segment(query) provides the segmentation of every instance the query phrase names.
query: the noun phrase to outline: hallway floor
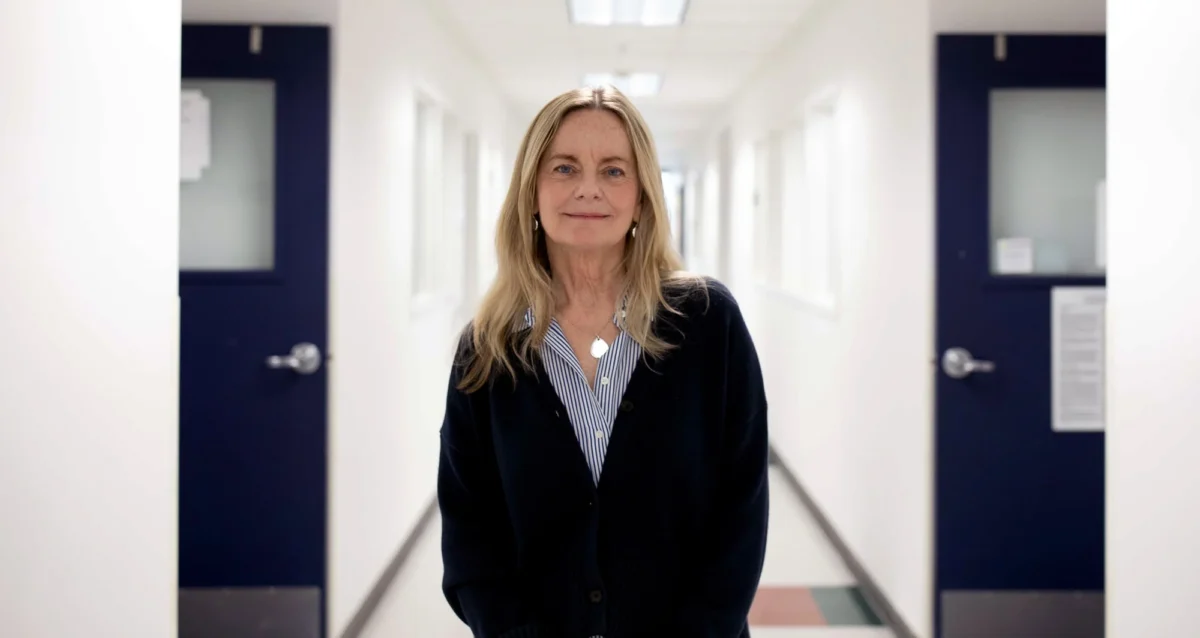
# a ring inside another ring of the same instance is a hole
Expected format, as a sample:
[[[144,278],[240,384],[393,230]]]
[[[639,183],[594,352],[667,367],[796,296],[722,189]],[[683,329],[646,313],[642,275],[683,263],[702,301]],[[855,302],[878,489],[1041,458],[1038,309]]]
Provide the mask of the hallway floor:
[[[778,469],[773,469],[771,481],[772,505],[767,557],[758,597],[750,615],[753,638],[892,638],[893,634],[883,626],[865,605],[852,576],[814,520],[791,491]],[[387,593],[371,622],[362,634],[363,638],[403,638],[419,636],[433,638],[471,638],[471,634],[452,612],[442,596],[440,588],[441,568],[439,548],[440,524],[435,521],[420,540],[411,557]]]

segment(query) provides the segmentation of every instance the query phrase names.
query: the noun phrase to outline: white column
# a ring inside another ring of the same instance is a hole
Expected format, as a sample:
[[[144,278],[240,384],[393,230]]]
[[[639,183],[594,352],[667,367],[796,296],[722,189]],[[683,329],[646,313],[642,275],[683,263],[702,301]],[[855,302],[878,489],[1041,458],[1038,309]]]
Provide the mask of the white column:
[[[0,0],[0,518],[0,635],[27,638],[169,638],[176,635],[178,306],[177,267],[180,4],[176,0]]]
[[[1184,0],[1109,0],[1108,134],[1109,192],[1109,428],[1107,436],[1107,565],[1108,636],[1115,638],[1196,635],[1196,594],[1200,589],[1200,402],[1200,73],[1200,43],[1195,30],[1200,20],[1200,3]]]

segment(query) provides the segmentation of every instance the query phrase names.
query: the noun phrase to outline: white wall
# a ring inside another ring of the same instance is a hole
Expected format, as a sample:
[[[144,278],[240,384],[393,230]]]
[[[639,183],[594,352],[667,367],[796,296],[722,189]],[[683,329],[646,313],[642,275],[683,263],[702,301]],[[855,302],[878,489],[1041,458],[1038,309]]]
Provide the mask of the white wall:
[[[772,412],[772,438],[780,453],[908,623],[922,637],[931,633],[933,265],[932,40],[928,0],[842,0],[824,3],[730,111],[733,134],[732,254],[734,288],[745,306],[762,360]],[[781,126],[800,113],[805,103],[830,89],[838,92],[840,197],[835,217],[841,239],[836,250],[840,280],[836,313],[820,312],[771,287],[756,285],[753,278],[753,191],[753,144],[771,127]]]
[[[343,629],[435,493],[438,440],[453,341],[466,319],[448,300],[436,296],[416,305],[410,297],[413,170],[414,104],[418,90],[451,113],[461,129],[478,131],[485,154],[501,164],[498,175],[505,185],[510,167],[508,109],[476,59],[460,45],[461,39],[434,13],[438,3],[421,0],[341,0],[336,20],[331,282],[331,391],[330,628],[337,633]],[[489,211],[480,226],[481,283],[488,282],[495,196],[481,198],[480,209]]]
[[[1112,637],[1182,636],[1195,634],[1195,592],[1200,591],[1200,557],[1195,544],[1200,535],[1200,518],[1194,505],[1200,484],[1198,415],[1200,411],[1200,351],[1194,342],[1200,319],[1200,303],[1194,290],[1200,274],[1200,253],[1195,248],[1200,231],[1200,197],[1195,176],[1200,173],[1200,79],[1194,71],[1200,61],[1200,46],[1193,32],[1200,19],[1200,5],[1169,0],[1112,0],[1108,55],[1108,128],[1109,208],[1108,335],[1109,353],[1107,455],[1107,632]]]
[[[308,24],[328,25],[334,21],[337,12],[338,0],[182,0],[183,18],[190,22],[233,23]]]
[[[1105,0],[931,0],[934,27],[936,32],[982,32],[986,33],[1009,32],[1099,33],[1105,31]]]
[[[0,617],[4,635],[31,638],[106,636],[169,638],[176,635],[178,415],[178,193],[179,5],[155,0],[0,2],[0,180],[0,331],[7,335],[0,374],[0,497]]]

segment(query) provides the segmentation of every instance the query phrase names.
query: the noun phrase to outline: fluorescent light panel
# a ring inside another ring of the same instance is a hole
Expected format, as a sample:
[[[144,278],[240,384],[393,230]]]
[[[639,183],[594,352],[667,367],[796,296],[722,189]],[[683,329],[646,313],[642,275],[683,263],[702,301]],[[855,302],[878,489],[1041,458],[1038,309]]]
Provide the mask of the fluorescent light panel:
[[[606,26],[613,25],[668,26],[681,25],[687,10],[688,0],[567,0],[570,18],[575,24]]]
[[[613,86],[629,97],[643,97],[655,95],[660,91],[662,84],[662,75],[653,73],[634,73],[628,74],[595,73],[585,75],[583,85],[591,87],[606,85]]]

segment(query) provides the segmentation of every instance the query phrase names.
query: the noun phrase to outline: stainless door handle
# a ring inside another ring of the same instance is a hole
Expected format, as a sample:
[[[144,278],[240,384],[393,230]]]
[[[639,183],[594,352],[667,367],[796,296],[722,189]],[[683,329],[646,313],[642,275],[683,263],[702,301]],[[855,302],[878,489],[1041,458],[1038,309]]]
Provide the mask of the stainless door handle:
[[[951,348],[946,350],[942,358],[942,368],[946,375],[955,379],[963,379],[974,373],[992,373],[995,369],[995,364],[990,361],[976,360],[969,351],[963,348]]]
[[[273,369],[290,369],[299,374],[311,375],[321,368],[322,358],[319,348],[314,344],[305,342],[297,344],[292,348],[290,354],[282,356],[274,355],[267,358],[266,365]]]

